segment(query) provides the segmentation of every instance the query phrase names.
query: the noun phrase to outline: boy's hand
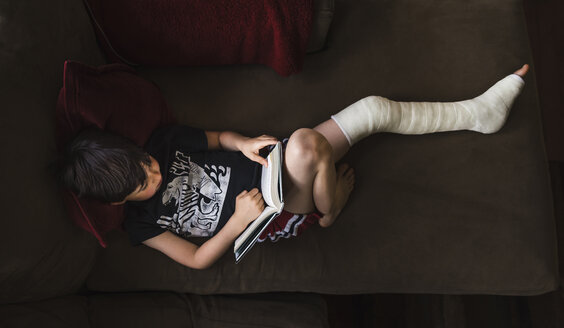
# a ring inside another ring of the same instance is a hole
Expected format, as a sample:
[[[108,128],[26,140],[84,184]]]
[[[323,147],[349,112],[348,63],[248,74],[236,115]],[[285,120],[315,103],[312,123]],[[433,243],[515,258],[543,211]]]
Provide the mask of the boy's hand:
[[[248,224],[256,219],[264,209],[265,205],[263,200],[262,195],[257,188],[253,188],[253,189],[249,191],[243,190],[236,198],[236,208],[232,218],[241,224],[241,228],[244,229]]]
[[[261,136],[247,139],[242,142],[239,148],[242,153],[251,160],[257,162],[262,165],[267,166],[267,160],[259,155],[259,150],[267,146],[276,144],[278,140],[274,137],[266,135]]]

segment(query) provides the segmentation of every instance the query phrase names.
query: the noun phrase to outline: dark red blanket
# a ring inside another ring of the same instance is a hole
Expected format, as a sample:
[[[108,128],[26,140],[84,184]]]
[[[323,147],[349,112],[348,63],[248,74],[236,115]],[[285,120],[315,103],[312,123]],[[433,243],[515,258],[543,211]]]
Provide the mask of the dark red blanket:
[[[240,64],[263,64],[271,67],[282,76],[287,76],[301,70],[311,29],[313,8],[313,0],[246,0],[242,1],[224,0],[146,0],[142,1],[122,0],[83,0],[91,16],[99,42],[110,61],[132,64],[167,66],[182,66]]]

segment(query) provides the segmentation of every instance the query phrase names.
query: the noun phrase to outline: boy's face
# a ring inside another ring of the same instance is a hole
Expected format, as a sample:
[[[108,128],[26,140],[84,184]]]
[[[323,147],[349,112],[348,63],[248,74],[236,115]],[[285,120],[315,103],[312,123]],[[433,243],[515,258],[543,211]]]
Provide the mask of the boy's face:
[[[157,192],[160,187],[162,183],[162,177],[160,171],[160,167],[157,161],[150,155],[151,163],[150,167],[143,165],[146,173],[147,179],[144,184],[137,187],[137,189],[127,196],[123,201],[120,202],[110,203],[114,205],[119,205],[123,204],[127,201],[143,201],[149,199]]]

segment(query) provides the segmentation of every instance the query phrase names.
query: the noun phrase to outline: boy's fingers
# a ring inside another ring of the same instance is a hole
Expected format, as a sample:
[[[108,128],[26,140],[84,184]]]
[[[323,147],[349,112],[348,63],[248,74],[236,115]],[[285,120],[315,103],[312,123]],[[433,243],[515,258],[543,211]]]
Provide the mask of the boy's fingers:
[[[237,198],[244,196],[247,192],[247,190],[245,190],[241,191],[238,195]]]
[[[262,199],[262,195],[261,193],[257,191],[257,192],[253,197],[257,199]]]
[[[266,135],[264,135],[259,138],[259,139],[263,141],[271,141],[276,140],[277,142],[277,138],[276,138],[272,136]]]
[[[256,154],[253,154],[253,158],[252,159],[260,164],[264,165],[262,166],[267,166],[267,160],[264,158]]]
[[[266,139],[268,140],[263,140],[261,144],[261,148],[262,148],[269,145],[273,145],[277,143],[279,141],[276,139]]]
[[[266,135],[262,135],[262,136],[255,138],[257,139],[255,140],[261,144],[267,145],[272,143],[270,142],[276,142],[277,140],[278,139],[272,136]]]

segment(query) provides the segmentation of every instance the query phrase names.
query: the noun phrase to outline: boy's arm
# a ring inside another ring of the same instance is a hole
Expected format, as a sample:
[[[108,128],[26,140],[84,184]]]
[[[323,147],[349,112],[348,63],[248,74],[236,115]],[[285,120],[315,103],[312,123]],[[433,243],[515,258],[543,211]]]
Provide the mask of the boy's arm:
[[[277,139],[271,136],[264,135],[254,138],[245,137],[238,133],[230,131],[224,131],[220,132],[216,131],[205,131],[208,142],[208,149],[213,150],[218,150],[220,149],[232,151],[240,151],[248,158],[265,166],[267,165],[267,161],[258,154],[259,150],[266,146],[276,144]]]
[[[230,131],[205,131],[208,143],[208,149],[213,150],[218,150],[239,151],[241,144],[245,141],[250,138],[242,135],[238,133]]]
[[[235,212],[222,229],[214,236],[200,246],[183,239],[168,231],[142,242],[146,245],[160,251],[177,262],[186,266],[196,269],[204,269],[209,267],[222,256],[248,224],[258,217],[264,208],[264,203],[261,193],[255,188],[249,192],[244,191],[237,196]]]
[[[217,234],[199,247],[195,244],[175,235],[169,231],[163,233],[147,240],[143,243],[148,246],[158,250],[177,262],[188,267],[196,269],[204,269],[210,267],[229,247],[242,231],[233,225],[230,220],[226,224]]]

